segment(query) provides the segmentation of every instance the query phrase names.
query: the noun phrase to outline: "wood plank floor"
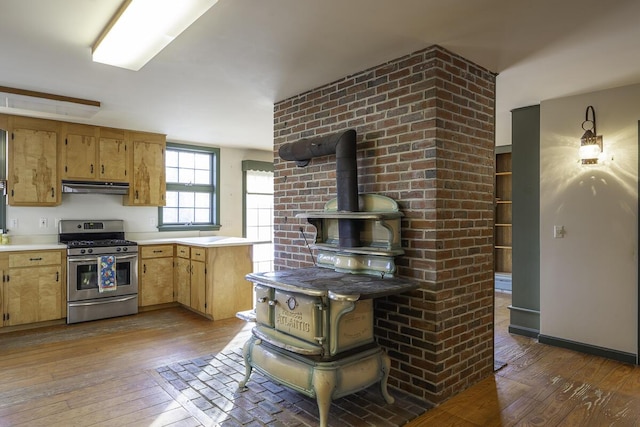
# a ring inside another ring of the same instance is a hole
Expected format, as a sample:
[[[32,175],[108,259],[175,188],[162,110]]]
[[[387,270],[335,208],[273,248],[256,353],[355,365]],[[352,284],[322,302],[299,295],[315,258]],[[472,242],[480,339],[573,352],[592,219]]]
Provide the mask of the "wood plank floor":
[[[180,307],[142,313],[138,315],[71,325],[54,326],[41,329],[0,334],[0,426],[195,426],[200,424],[160,386],[154,375],[155,368],[206,354],[217,353],[224,349],[241,347],[250,334],[250,325],[237,319],[212,322]]]
[[[251,325],[236,319],[213,322],[180,308],[168,308],[128,317],[0,334],[0,426],[199,426],[199,422],[161,386],[155,371],[158,367],[241,346],[249,335]],[[539,344],[535,340],[507,334],[509,295],[496,294],[496,358],[509,363],[495,374],[410,423],[410,427],[439,426],[640,426],[640,368],[566,350]]]
[[[506,426],[560,426],[567,427],[640,426],[640,367],[541,344],[536,340],[508,333],[509,315],[507,307],[511,302],[510,294],[496,293],[495,358],[508,364],[493,375],[435,408],[407,425],[408,427],[445,426],[473,427]]]

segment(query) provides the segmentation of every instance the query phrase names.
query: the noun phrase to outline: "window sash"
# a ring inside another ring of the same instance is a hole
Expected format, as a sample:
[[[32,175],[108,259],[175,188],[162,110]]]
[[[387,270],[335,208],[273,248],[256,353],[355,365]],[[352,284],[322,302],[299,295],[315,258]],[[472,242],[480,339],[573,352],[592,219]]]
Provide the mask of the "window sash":
[[[173,170],[179,178],[181,170],[195,175],[204,170],[203,165],[196,160],[193,164],[180,168],[179,163],[180,153],[194,153],[198,159],[200,153],[209,156],[209,169],[210,173],[209,184],[184,183],[167,181],[166,185],[167,197],[167,204],[169,204],[169,193],[193,193],[194,202],[181,207],[180,200],[172,205],[159,207],[158,222],[160,231],[189,230],[220,230],[219,217],[219,195],[217,191],[217,185],[219,181],[219,149],[213,148],[167,143],[167,152],[177,153],[176,159],[177,165],[172,163],[165,168]],[[196,198],[198,193],[208,194],[208,220],[204,221],[198,214],[202,214],[203,207],[199,207]],[[180,214],[187,214],[191,217],[191,221],[181,220]],[[166,215],[171,218],[171,222],[166,222],[165,213],[173,215]]]

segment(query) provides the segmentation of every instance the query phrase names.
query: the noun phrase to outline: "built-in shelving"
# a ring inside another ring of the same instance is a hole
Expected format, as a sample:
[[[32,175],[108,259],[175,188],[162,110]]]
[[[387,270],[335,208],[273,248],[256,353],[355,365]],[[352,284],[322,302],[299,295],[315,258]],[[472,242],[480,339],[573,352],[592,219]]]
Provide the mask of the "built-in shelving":
[[[495,184],[495,211],[494,224],[495,228],[494,235],[494,246],[495,268],[495,273],[506,273],[510,274],[512,271],[512,169],[511,152],[496,153]]]

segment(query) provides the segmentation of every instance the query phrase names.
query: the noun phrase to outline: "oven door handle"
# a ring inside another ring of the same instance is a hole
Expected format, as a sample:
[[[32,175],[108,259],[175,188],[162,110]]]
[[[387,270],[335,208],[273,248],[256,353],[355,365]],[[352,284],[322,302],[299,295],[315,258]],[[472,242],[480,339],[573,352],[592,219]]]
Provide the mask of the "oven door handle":
[[[104,299],[95,301],[85,302],[70,302],[68,303],[70,307],[83,306],[88,306],[99,305],[109,303],[115,303],[128,301],[138,297],[136,294],[131,296],[127,296],[122,298],[112,299]]]
[[[95,255],[95,256],[79,258],[68,258],[68,262],[71,263],[95,262],[96,262],[100,255]],[[135,254],[130,254],[132,255],[115,255],[116,259],[116,262],[123,260],[131,259],[135,259],[139,255]]]

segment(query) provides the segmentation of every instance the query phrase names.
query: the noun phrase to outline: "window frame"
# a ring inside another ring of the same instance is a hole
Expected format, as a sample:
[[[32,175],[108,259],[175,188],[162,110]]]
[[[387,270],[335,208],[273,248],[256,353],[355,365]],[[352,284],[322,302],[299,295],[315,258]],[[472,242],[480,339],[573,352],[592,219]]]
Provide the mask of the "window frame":
[[[7,226],[7,196],[6,192],[7,180],[7,172],[6,168],[7,162],[8,132],[4,129],[0,129],[0,178],[3,182],[2,188],[0,188],[0,229],[2,229],[4,233],[8,233]]]
[[[158,207],[158,225],[157,227],[159,231],[216,231],[221,228],[220,219],[220,196],[219,192],[220,172],[220,149],[215,147],[210,147],[182,144],[167,142],[166,147],[166,151],[178,151],[200,153],[212,155],[211,164],[212,171],[211,176],[211,185],[202,185],[174,183],[166,182],[166,191],[180,191],[186,188],[193,190],[211,190],[209,191],[198,191],[210,193],[211,203],[210,222],[205,224],[201,223],[197,224],[165,224],[163,220],[163,209],[167,206],[162,206]]]
[[[274,167],[273,163],[251,160],[242,160],[243,182],[243,237],[247,238],[247,197],[249,194],[247,190],[247,173],[250,171],[274,172]],[[252,261],[253,265],[253,271],[256,272],[260,271],[257,267],[259,263],[270,262],[270,270],[272,270],[274,261],[273,244],[273,232],[275,228],[272,217],[272,238],[268,241],[259,241],[254,243],[254,254]],[[263,244],[270,244],[272,252],[270,260],[255,261],[256,254],[255,247]],[[268,194],[266,193],[250,193],[253,194]],[[275,198],[275,192],[270,194]]]

